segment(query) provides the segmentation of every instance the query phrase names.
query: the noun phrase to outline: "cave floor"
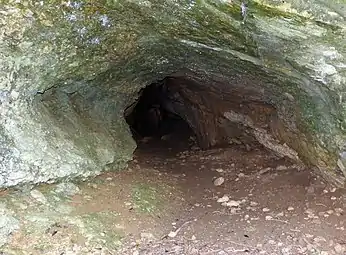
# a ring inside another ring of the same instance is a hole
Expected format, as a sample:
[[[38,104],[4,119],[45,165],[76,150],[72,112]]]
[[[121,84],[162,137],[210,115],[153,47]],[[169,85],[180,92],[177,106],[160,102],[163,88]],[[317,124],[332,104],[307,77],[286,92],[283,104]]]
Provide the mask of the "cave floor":
[[[319,178],[312,175],[305,169],[283,159],[278,158],[260,146],[247,147],[239,145],[224,149],[216,149],[201,151],[196,148],[188,149],[188,145],[173,137],[168,137],[165,141],[150,140],[140,144],[128,169],[120,172],[107,172],[96,178],[87,181],[70,183],[64,186],[54,184],[37,187],[32,191],[7,191],[2,193],[2,203],[15,212],[16,218],[20,219],[21,227],[11,237],[2,254],[140,254],[276,254],[346,254],[346,192],[326,184]],[[222,182],[222,177],[224,182],[216,187],[215,182]],[[221,197],[225,202],[218,201]]]

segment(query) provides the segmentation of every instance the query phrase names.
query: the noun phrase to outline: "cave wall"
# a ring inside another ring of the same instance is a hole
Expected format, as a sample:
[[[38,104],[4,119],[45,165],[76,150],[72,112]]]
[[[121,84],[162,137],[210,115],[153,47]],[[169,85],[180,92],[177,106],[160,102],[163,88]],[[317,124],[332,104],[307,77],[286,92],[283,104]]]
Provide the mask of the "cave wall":
[[[289,147],[292,154],[340,186],[344,185],[346,172],[344,167],[345,119],[345,75],[344,71],[345,41],[344,3],[334,0],[324,1],[284,1],[255,0],[248,3],[248,15],[244,22],[240,9],[240,1],[124,1],[51,1],[4,1],[0,8],[0,136],[0,186],[4,187],[29,182],[53,181],[60,178],[95,175],[108,166],[112,168],[122,168],[130,158],[135,146],[123,116],[125,107],[135,100],[140,89],[146,85],[170,75],[184,73],[192,80],[216,90],[237,91],[237,95],[247,95],[247,101],[256,101],[275,108],[277,115],[271,118],[272,123],[266,128],[276,140]],[[225,109],[223,117],[236,125],[239,121],[260,138],[265,136],[253,117],[240,114],[234,105],[229,105],[230,109]],[[196,121],[190,120],[191,126]]]

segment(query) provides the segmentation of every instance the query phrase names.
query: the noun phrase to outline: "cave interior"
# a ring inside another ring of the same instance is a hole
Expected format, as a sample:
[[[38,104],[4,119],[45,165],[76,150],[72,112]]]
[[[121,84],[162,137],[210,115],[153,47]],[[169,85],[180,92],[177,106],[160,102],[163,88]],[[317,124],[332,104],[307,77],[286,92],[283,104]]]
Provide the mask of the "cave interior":
[[[200,82],[186,76],[168,76],[161,80],[156,81],[141,89],[136,100],[125,109],[124,114],[125,119],[130,128],[133,137],[138,145],[144,142],[153,141],[170,142],[170,146],[174,146],[178,141],[188,146],[205,150],[213,148],[223,148],[236,145],[244,147],[248,150],[255,147],[264,149],[263,147],[257,140],[252,131],[255,126],[249,125],[240,120],[232,121],[224,114],[228,110],[232,110],[241,114],[248,115],[254,121],[256,126],[272,131],[270,126],[273,119],[277,116],[275,107],[262,101],[258,92],[252,91],[235,87],[229,86],[225,84],[214,86]]]

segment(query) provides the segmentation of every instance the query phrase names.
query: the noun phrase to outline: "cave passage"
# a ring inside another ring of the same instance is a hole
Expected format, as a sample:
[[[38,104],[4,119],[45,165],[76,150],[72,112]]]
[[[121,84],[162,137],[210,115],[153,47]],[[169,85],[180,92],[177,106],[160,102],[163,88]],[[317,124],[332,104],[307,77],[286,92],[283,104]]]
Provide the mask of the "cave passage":
[[[203,150],[220,147],[225,148],[234,145],[244,145],[248,147],[255,144],[259,145],[257,133],[261,132],[265,136],[267,132],[271,132],[271,128],[267,128],[269,123],[275,123],[276,110],[272,106],[260,101],[254,92],[243,88],[230,90],[229,84],[218,84],[216,90],[215,85],[182,75],[168,76],[145,87],[139,92],[137,100],[128,106],[124,112],[124,117],[132,132],[133,137],[137,144],[150,138],[156,138],[151,140],[168,140],[179,142],[185,141],[185,145],[196,146]]]
[[[190,137],[194,135],[189,125],[174,109],[174,98],[171,97],[170,93],[172,93],[165,79],[164,80],[153,83],[142,89],[139,93],[139,98],[125,110],[124,116],[131,130],[133,137],[137,143],[141,140],[147,138],[153,138],[156,140],[164,140],[168,137],[180,140],[186,140]]]

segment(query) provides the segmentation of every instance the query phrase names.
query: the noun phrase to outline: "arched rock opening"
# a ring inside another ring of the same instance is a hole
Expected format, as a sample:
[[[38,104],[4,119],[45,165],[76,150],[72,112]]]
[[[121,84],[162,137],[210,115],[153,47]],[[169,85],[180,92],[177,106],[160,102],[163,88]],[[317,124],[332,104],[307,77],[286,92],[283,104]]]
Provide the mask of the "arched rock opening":
[[[271,150],[281,157],[287,157],[299,162],[298,154],[285,144],[280,143],[278,135],[283,124],[279,117],[275,106],[266,102],[263,93],[252,88],[240,88],[226,82],[209,82],[187,73],[178,73],[166,77],[162,80],[152,83],[140,91],[136,100],[125,109],[124,116],[132,131],[133,137],[139,139],[147,136],[161,137],[171,132],[180,133],[184,131],[192,131],[200,148],[205,149],[228,146],[232,144],[246,144],[259,143]]]
[[[229,143],[234,137],[246,141],[255,140],[279,154],[303,162],[340,186],[345,184],[346,169],[345,145],[344,52],[344,35],[341,23],[330,9],[319,3],[307,4],[309,11],[321,20],[299,16],[297,10],[282,12],[282,7],[263,2],[251,2],[251,14],[245,22],[241,15],[239,4],[222,1],[204,1],[193,4],[183,1],[106,1],[102,5],[85,1],[75,4],[52,1],[39,4],[33,0],[23,5],[13,1],[0,6],[3,32],[0,36],[1,79],[0,84],[0,187],[6,187],[21,183],[54,181],[60,178],[95,175],[107,167],[122,169],[131,158],[135,145],[124,117],[124,109],[136,100],[138,91],[154,81],[163,80],[173,88],[174,110],[193,130],[201,147],[206,148]]]

